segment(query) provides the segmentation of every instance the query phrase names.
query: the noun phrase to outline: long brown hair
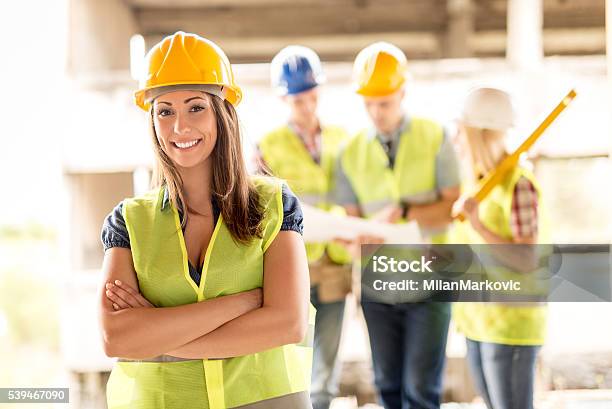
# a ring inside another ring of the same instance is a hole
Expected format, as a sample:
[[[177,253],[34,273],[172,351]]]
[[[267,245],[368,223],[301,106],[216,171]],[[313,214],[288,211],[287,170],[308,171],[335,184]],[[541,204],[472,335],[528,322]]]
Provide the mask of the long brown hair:
[[[219,206],[221,215],[234,240],[242,244],[247,244],[255,238],[261,238],[263,234],[262,222],[264,217],[264,210],[260,204],[259,194],[249,176],[247,171],[242,152],[241,135],[237,113],[231,103],[216,96],[208,94],[212,103],[213,112],[215,113],[217,130],[217,140],[211,155],[212,163],[211,194]],[[182,226],[184,227],[187,221],[186,204],[182,178],[175,165],[168,155],[164,152],[157,138],[153,121],[153,114],[150,115],[150,127],[157,164],[153,180],[154,187],[166,186],[171,204],[183,212]]]

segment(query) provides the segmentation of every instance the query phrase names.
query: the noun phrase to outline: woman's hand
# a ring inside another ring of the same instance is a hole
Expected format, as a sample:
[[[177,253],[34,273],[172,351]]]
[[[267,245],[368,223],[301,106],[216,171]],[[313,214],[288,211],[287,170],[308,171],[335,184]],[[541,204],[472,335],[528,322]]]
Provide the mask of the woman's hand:
[[[114,283],[110,282],[106,283],[106,297],[113,302],[113,309],[118,310],[128,308],[155,307],[144,296],[130,286],[116,279]],[[251,290],[232,295],[243,304],[244,308],[242,309],[245,313],[261,307],[263,302],[263,293],[261,287]]]
[[[380,210],[371,217],[371,219],[377,221],[385,223],[396,223],[401,219],[403,211],[401,207],[395,204],[392,204],[387,206]]]
[[[113,303],[113,307],[115,311],[127,308],[154,307],[144,296],[130,286],[118,280],[113,281],[115,282],[107,282],[105,286],[106,288],[106,297]]]
[[[452,213],[454,215],[463,214],[464,216],[470,223],[474,228],[478,227],[480,223],[479,214],[479,202],[475,198],[471,197],[462,197],[454,203]]]

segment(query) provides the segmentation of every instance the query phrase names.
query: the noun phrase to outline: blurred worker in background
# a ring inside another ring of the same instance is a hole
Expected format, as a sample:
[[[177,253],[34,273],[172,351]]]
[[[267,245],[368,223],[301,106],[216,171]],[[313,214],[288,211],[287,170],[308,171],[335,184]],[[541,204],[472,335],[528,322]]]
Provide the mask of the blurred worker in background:
[[[490,303],[456,303],[453,309],[454,319],[460,332],[464,333],[467,339],[467,355],[471,372],[477,388],[489,409],[533,409],[533,393],[536,357],[544,340],[546,325],[546,306],[538,303]],[[509,172],[487,197],[479,203],[472,197],[463,198],[455,204],[454,213],[464,213],[466,220],[457,231],[456,241],[475,244],[517,244],[528,245],[547,242],[548,236],[541,200],[540,189],[533,174],[525,168],[519,165]],[[462,112],[460,132],[470,171],[465,185],[475,185],[479,179],[495,169],[506,156],[505,139],[508,131],[516,121],[509,94],[495,88],[477,88],[468,95]],[[513,253],[528,251],[523,259],[529,259],[532,252],[537,251],[536,246],[505,246]],[[506,278],[520,280],[526,274],[510,270],[504,272]]]
[[[363,131],[350,141],[342,151],[338,162],[335,200],[344,206],[348,214],[393,223],[413,220],[417,222],[426,241],[444,244],[451,219],[451,207],[459,196],[459,181],[457,160],[453,147],[442,126],[430,120],[409,115],[402,108],[407,78],[405,55],[400,49],[389,43],[380,42],[368,46],[359,53],[354,64],[354,81],[357,93],[362,96],[373,127]],[[376,383],[380,400],[386,409],[417,408],[438,408],[440,404],[441,384],[450,314],[449,303],[420,302],[390,305],[363,300],[362,304],[370,338]]]
[[[314,51],[306,47],[293,45],[283,49],[273,59],[271,65],[271,79],[272,85],[289,108],[290,114],[287,124],[266,134],[258,143],[259,165],[264,171],[286,180],[301,202],[329,211],[345,213],[342,208],[331,203],[329,194],[334,185],[334,168],[340,146],[348,140],[346,132],[338,127],[322,124],[317,114],[319,87],[324,81],[324,75],[319,58]],[[346,296],[350,289],[350,254],[338,243],[306,243],[311,282],[311,301],[317,310],[314,339],[314,349],[311,397],[314,409],[327,409],[337,392],[338,376],[337,354],[340,340]]]

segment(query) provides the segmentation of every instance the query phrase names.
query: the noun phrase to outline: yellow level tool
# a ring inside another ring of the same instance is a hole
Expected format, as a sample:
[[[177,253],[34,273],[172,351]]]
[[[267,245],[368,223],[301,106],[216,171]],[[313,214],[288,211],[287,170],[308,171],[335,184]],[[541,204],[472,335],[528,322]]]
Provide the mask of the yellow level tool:
[[[508,156],[494,169],[481,180],[480,188],[473,197],[477,202],[481,202],[491,191],[495,186],[501,182],[506,174],[515,167],[519,160],[521,154],[529,150],[532,146],[544,132],[577,95],[573,88],[532,133],[512,154]],[[455,216],[458,220],[462,221],[465,219],[464,215],[461,213]]]

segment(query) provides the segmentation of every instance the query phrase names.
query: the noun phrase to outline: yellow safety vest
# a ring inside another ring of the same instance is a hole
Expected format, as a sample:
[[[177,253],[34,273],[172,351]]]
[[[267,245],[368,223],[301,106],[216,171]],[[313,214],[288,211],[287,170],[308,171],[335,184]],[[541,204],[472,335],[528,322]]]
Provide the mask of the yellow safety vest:
[[[266,407],[303,407],[310,384],[314,322],[314,308],[310,305],[310,326],[308,334],[302,343],[285,345],[249,355],[223,359],[185,359],[163,356],[143,361],[120,359],[114,366],[107,385],[107,402],[110,409],[219,409],[239,407],[244,408],[273,399]],[[265,213],[263,239],[256,238],[248,245],[236,245],[221,215],[216,224],[206,254],[200,286],[196,285],[189,275],[188,258],[178,213],[172,205],[162,208],[164,188],[156,189],[140,197],[124,201],[123,212],[130,238],[133,260],[141,292],[155,307],[169,307],[183,305],[254,289],[263,285],[263,255],[280,230],[283,217],[281,182],[271,178],[256,177],[255,181]]]
[[[334,168],[341,145],[348,140],[348,136],[342,128],[331,126],[323,127],[321,135],[321,153],[320,164],[316,163],[300,139],[289,126],[283,126],[265,135],[259,143],[259,148],[264,160],[274,175],[287,181],[288,185],[302,202],[333,213],[344,214],[344,209],[330,202],[329,195],[334,185]],[[321,258],[326,250],[331,260],[338,264],[346,264],[351,262],[351,256],[345,248],[334,243],[306,243],[306,249],[309,263],[313,263]]]
[[[527,305],[519,304],[515,306],[510,303],[456,303],[453,307],[453,317],[459,331],[463,333],[466,337],[477,341],[513,345],[542,345],[545,339],[547,315],[547,306],[540,304]],[[505,238],[512,238],[512,233],[510,225],[514,188],[520,177],[526,177],[534,186],[540,199],[541,191],[532,173],[523,168],[517,167],[497,186],[490,193],[479,205],[479,218],[486,227],[493,232]],[[456,230],[457,234],[455,238],[459,242],[475,244],[485,244],[484,239],[465,221]],[[542,200],[538,199],[538,243],[547,243],[549,239],[547,217]],[[518,281],[525,281],[525,274],[504,271],[504,279],[512,279]],[[458,235],[461,230],[462,236]]]
[[[436,188],[436,157],[442,144],[444,135],[443,128],[435,122],[421,118],[411,118],[408,124],[401,134],[393,170],[389,166],[389,159],[378,139],[365,130],[349,142],[341,157],[342,168],[351,184],[365,217],[369,217],[389,204],[398,204],[403,201],[412,204],[427,204],[439,200]],[[424,229],[420,230],[424,237],[434,243],[446,243],[446,229]]]

